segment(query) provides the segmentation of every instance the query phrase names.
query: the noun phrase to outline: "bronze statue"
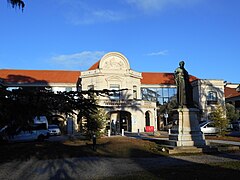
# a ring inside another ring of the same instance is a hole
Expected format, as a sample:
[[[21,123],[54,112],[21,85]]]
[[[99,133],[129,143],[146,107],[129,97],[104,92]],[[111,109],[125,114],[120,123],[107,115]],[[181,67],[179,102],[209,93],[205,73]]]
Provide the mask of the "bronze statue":
[[[178,106],[181,107],[193,107],[193,99],[192,88],[191,84],[189,80],[189,76],[188,73],[184,67],[184,61],[182,61],[179,63],[179,67],[175,70],[174,74],[175,80],[177,87],[177,98]]]

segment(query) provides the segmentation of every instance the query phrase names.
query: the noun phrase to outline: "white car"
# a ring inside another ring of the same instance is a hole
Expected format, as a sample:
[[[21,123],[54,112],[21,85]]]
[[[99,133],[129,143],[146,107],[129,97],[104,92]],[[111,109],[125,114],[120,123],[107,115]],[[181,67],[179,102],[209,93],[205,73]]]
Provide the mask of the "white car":
[[[217,134],[219,131],[219,129],[215,126],[214,122],[208,121],[203,123],[202,123],[199,125],[202,132],[202,133],[206,134],[210,134],[208,135],[213,134]]]
[[[43,141],[48,138],[49,138],[49,131],[46,129],[41,128],[41,125],[32,125],[34,126],[30,126],[28,129],[20,128],[17,129],[15,134],[13,135],[8,135],[8,134],[4,132],[0,133],[2,134],[2,139],[7,142],[18,142],[35,141]],[[6,128],[2,131],[4,131],[8,128]]]
[[[18,142],[35,141],[43,141],[49,137],[49,133],[48,130],[31,130],[27,131],[21,130],[20,132],[15,135],[9,136],[5,136],[5,140],[9,142]]]
[[[51,125],[48,125],[48,128],[50,135],[54,136],[52,135],[61,135],[61,131],[58,125],[53,125],[55,124]]]

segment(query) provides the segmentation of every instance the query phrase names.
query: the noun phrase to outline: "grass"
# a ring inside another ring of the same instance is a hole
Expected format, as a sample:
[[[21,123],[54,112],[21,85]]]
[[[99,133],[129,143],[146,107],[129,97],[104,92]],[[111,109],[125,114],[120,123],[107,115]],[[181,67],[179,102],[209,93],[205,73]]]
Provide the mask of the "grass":
[[[93,149],[92,142],[88,140],[76,139],[71,139],[66,141],[62,143],[58,142],[44,142],[40,143],[36,142],[22,143],[13,143],[2,145],[0,145],[0,156],[1,154],[0,163],[15,160],[27,160],[31,158],[44,159],[52,159],[77,157],[92,156],[106,157],[125,158],[135,158],[148,157],[167,156],[167,153],[160,151],[161,147],[153,142],[145,140],[123,137],[107,137],[103,138],[97,139],[97,149],[95,152]]]
[[[159,147],[155,143],[144,140],[124,137],[112,137],[108,138],[97,139],[97,149],[95,152],[92,148],[92,142],[88,140],[74,139],[66,141],[62,143],[58,142],[44,142],[40,143],[36,142],[26,143],[19,143],[0,145],[0,165],[13,160],[22,161],[26,161],[32,158],[41,159],[53,159],[77,157],[88,157],[92,156],[122,158],[134,158],[168,156],[159,150]],[[233,161],[231,162],[220,163],[202,164],[192,163],[191,165],[158,167],[149,170],[145,170],[128,174],[122,174],[122,176],[105,178],[103,179],[207,179],[227,179],[240,176],[240,161]],[[171,159],[171,156],[168,157]]]
[[[163,155],[163,153],[158,150],[158,146],[153,142],[146,141],[138,139],[134,139],[125,137],[113,137],[111,138],[102,138],[97,140],[97,149],[95,152],[92,148],[92,142],[88,140],[68,140],[63,143],[55,142],[44,142],[40,143],[36,142],[22,143],[14,143],[10,144],[0,145],[0,155],[1,153],[0,163],[15,160],[27,160],[31,158],[44,159],[52,159],[72,157],[94,156],[111,157],[121,158],[140,157],[154,157]]]
[[[104,178],[105,179],[111,180],[112,179],[116,180],[129,179],[136,179],[147,180],[152,179],[150,180],[172,179],[176,180],[177,179],[195,179],[193,180],[202,179],[229,179],[233,178],[236,179],[240,174],[240,162],[230,162],[226,163],[215,163],[204,165],[206,164],[198,164],[183,166],[175,166],[169,167],[157,168],[151,171],[142,171],[137,173],[131,174],[126,174],[121,176]]]

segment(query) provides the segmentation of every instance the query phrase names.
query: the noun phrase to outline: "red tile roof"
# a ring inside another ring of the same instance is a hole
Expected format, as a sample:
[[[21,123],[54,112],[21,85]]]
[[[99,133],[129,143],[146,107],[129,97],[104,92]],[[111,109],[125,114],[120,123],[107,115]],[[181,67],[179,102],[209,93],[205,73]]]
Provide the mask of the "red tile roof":
[[[4,80],[4,82],[10,83],[11,82],[15,83],[13,82],[30,83],[40,83],[38,82],[45,83],[76,83],[80,75],[80,71],[71,71],[51,70],[22,70],[4,69],[0,69],[0,78]]]
[[[98,61],[89,68],[88,70],[95,70],[99,68],[99,66],[100,60]]]
[[[144,84],[175,84],[174,77],[173,73],[161,73],[153,72],[155,73],[149,72],[142,72],[142,75],[143,79],[141,79],[141,83]]]
[[[173,73],[168,73],[152,72],[142,72],[142,75],[143,79],[141,79],[141,83],[144,84],[164,84],[173,85],[175,84],[174,75]],[[92,65],[88,70],[94,70],[99,68],[100,59],[99,61]],[[199,78],[193,77],[195,76],[190,76],[190,81],[192,81],[197,79]]]
[[[226,98],[231,98],[240,96],[240,92],[238,92],[237,93],[236,88],[233,88],[225,87],[224,91],[225,97]]]
[[[175,83],[174,77],[174,73],[167,73],[151,72],[142,72],[142,75],[143,79],[141,79],[141,83],[144,84],[161,84],[174,85]],[[199,79],[194,76],[190,76],[190,81],[192,81],[197,79]]]

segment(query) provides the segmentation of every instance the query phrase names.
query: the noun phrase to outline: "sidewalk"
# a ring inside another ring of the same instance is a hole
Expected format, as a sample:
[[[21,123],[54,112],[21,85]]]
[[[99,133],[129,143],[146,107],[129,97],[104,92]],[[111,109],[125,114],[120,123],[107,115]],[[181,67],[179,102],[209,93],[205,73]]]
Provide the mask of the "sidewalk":
[[[174,153],[176,149],[176,153],[188,153],[207,152],[220,152],[235,151],[239,151],[240,147],[240,142],[237,141],[209,139],[206,140],[206,147],[198,148],[197,147],[195,148],[186,149],[187,147],[182,150],[177,150],[178,149],[180,149],[178,147],[174,145],[176,143],[170,140],[169,141],[169,136],[167,131],[157,131],[159,132],[149,133],[145,132],[137,134],[138,133],[127,133],[126,136],[146,140],[152,141],[160,145],[161,146],[165,147],[170,151],[175,150],[171,153]]]
[[[145,133],[147,132],[140,133],[141,137],[146,137],[154,139],[158,139],[167,140],[169,136],[168,132],[166,131],[159,131],[156,133],[160,134],[158,136],[154,136],[154,134],[152,133]],[[206,139],[206,141],[213,143],[225,144],[232,145],[240,146],[240,142],[239,141],[225,140],[218,140]]]
[[[240,146],[240,142],[233,141],[219,140],[212,140],[208,139],[210,140],[205,140],[211,143],[225,144],[229,145]]]

